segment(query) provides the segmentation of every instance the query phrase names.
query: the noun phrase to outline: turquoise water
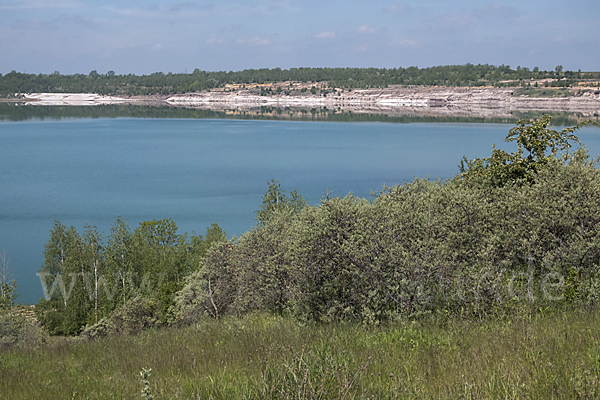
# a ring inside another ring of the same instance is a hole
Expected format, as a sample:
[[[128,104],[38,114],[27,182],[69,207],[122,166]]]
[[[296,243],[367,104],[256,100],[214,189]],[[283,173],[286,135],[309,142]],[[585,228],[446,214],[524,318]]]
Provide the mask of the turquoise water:
[[[408,181],[414,177],[451,178],[457,171],[457,165],[464,154],[471,158],[488,156],[493,142],[511,151],[515,146],[502,142],[512,125],[494,124],[411,124],[169,119],[102,118],[50,121],[0,122],[0,247],[10,259],[11,270],[19,286],[19,301],[34,303],[43,295],[36,273],[42,264],[44,247],[55,219],[82,231],[84,222],[98,226],[106,235],[117,216],[122,216],[134,228],[143,220],[170,218],[179,226],[180,232],[204,233],[207,226],[216,221],[230,236],[241,234],[255,224],[254,215],[269,180],[278,179],[286,190],[298,189],[311,205],[317,204],[328,189],[335,195],[344,196],[350,192],[364,198],[386,186]],[[579,136],[594,155],[600,154],[600,142],[596,128],[582,130]]]

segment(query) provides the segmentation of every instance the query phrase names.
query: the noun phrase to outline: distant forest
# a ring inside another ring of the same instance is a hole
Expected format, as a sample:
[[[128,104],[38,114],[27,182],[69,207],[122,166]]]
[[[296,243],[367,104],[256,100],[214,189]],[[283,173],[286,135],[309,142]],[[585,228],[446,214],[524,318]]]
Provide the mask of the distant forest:
[[[229,71],[209,72],[196,69],[191,73],[168,73],[158,72],[148,75],[137,76],[132,74],[118,75],[113,71],[101,74],[94,70],[87,74],[62,75],[58,70],[50,74],[29,74],[13,71],[4,75],[0,74],[0,97],[11,97],[21,93],[51,92],[62,93],[94,93],[106,95],[139,95],[184,93],[223,88],[227,85],[237,85],[248,86],[290,81],[308,83],[312,82],[331,87],[344,89],[365,88],[383,88],[393,85],[409,86],[414,85],[437,86],[525,86],[528,79],[558,79],[545,85],[568,87],[579,81],[599,79],[599,72],[564,71],[562,66],[557,66],[554,71],[543,71],[536,67],[532,69],[520,66],[513,70],[509,65],[467,64],[421,68],[413,66],[406,68],[329,68],[249,69],[237,72]]]

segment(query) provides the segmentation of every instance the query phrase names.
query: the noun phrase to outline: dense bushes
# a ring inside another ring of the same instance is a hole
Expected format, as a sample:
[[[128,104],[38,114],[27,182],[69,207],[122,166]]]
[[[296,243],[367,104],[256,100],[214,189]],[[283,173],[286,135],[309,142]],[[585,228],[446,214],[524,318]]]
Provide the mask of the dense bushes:
[[[159,304],[154,301],[140,297],[136,297],[128,301],[123,305],[115,310],[110,316],[104,318],[92,326],[85,329],[82,334],[85,338],[93,339],[110,336],[135,334],[147,329],[161,325],[160,318],[161,317]]]
[[[548,286],[575,274],[580,300],[595,300],[582,289],[593,284],[600,261],[600,180],[597,171],[588,164],[572,163],[566,166],[556,165],[540,174],[538,183],[526,187],[511,186],[475,190],[454,182],[443,183],[421,180],[386,190],[372,203],[349,196],[325,201],[318,207],[310,207],[296,215],[284,214],[275,216],[264,227],[247,233],[234,245],[228,244],[231,253],[225,267],[223,258],[206,258],[205,271],[230,270],[233,274],[236,291],[233,309],[239,312],[262,310],[293,313],[297,318],[318,320],[347,319],[370,321],[387,320],[429,311],[439,307],[455,312],[487,313],[512,299],[538,296],[563,297],[565,288]],[[197,284],[202,275],[195,275],[185,290]],[[532,293],[527,286],[531,277],[534,286]]]
[[[84,325],[93,325],[85,334],[90,337],[138,331],[157,324],[197,322],[203,318],[260,311],[291,316],[300,321],[326,321],[343,320],[377,323],[436,313],[475,318],[522,309],[568,303],[595,305],[599,297],[600,239],[600,171],[583,149],[567,155],[568,140],[578,141],[572,132],[579,126],[558,132],[549,128],[550,116],[536,121],[521,121],[507,136],[519,142],[519,150],[513,154],[493,152],[491,158],[468,161],[461,174],[446,182],[421,179],[384,189],[371,201],[352,196],[327,198],[318,205],[310,208],[295,190],[288,196],[276,181],[271,182],[257,213],[258,225],[236,240],[227,242],[224,233],[214,224],[203,238],[176,234],[176,226],[169,220],[144,222],[133,232],[119,219],[105,245],[92,226],[82,235],[57,223],[46,248],[46,262],[41,272],[56,291],[36,306],[39,320],[53,333],[79,333]],[[68,291],[57,289],[58,278],[69,275],[71,284]]]
[[[0,313],[0,349],[7,348],[16,345],[24,347],[35,347],[45,342],[49,333],[44,331],[39,323],[33,317],[29,309],[18,306],[9,311]]]
[[[582,149],[570,155],[545,157],[530,174],[500,184],[470,172],[446,182],[417,179],[407,184],[385,189],[371,202],[351,196],[323,200],[320,205],[299,210],[275,209],[262,225],[246,233],[236,243],[220,244],[204,262],[203,269],[190,278],[184,288],[186,305],[195,302],[192,293],[198,293],[205,303],[225,304],[214,317],[230,312],[241,313],[258,310],[288,314],[302,320],[355,320],[369,323],[408,317],[440,310],[450,314],[481,316],[513,309],[517,300],[548,304],[568,301],[595,304],[598,296],[597,276],[600,265],[600,178],[596,162],[589,159]],[[213,256],[226,250],[227,256]],[[216,291],[218,287],[227,287],[226,291]]]
[[[175,319],[173,322],[178,323],[182,322],[186,323],[195,322],[205,316],[217,318],[230,311],[235,291],[234,277],[229,266],[229,257],[232,247],[232,243],[218,243],[211,248],[200,265],[199,270],[193,273],[187,278],[182,290],[176,293],[172,310]]]

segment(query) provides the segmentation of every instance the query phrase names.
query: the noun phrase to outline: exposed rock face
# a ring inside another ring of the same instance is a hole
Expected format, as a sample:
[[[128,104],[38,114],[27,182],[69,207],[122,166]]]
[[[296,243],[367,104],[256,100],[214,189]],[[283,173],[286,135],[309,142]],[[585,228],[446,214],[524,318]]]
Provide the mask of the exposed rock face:
[[[206,92],[171,96],[166,99],[166,103],[176,106],[217,109],[243,109],[263,106],[278,107],[296,107],[311,108],[316,107],[339,108],[346,111],[365,112],[369,110],[376,112],[394,111],[399,112],[411,110],[422,113],[445,115],[458,114],[488,116],[500,116],[509,115],[511,111],[560,111],[577,112],[592,116],[600,114],[600,94],[589,94],[578,97],[550,98],[531,98],[527,96],[516,97],[512,95],[516,88],[454,88],[432,87],[411,89],[392,88],[386,89],[356,89],[350,92],[339,93],[322,97],[316,95],[290,96],[283,94],[271,96],[260,96],[247,91],[225,92]]]
[[[284,92],[277,95],[262,96],[250,90],[204,92],[169,96],[137,96],[128,98],[116,96],[102,96],[94,94],[65,94],[53,93],[24,95],[27,99],[38,105],[72,105],[127,104],[163,105],[216,110],[248,110],[264,107],[312,109],[321,108],[336,109],[358,113],[378,113],[394,115],[409,114],[440,116],[497,117],[509,117],[513,111],[521,112],[532,111],[575,112],[587,117],[600,116],[600,91],[587,92],[580,96],[553,98],[534,98],[526,96],[512,96],[516,88],[487,88],[421,87],[416,88],[358,89],[334,93],[330,93],[326,96],[312,95],[308,92],[289,95]]]
[[[96,94],[74,93],[33,93],[31,94],[25,94],[24,97],[29,100],[35,101],[35,105],[88,105],[111,104],[119,104],[128,102],[124,99],[111,96],[104,96]]]

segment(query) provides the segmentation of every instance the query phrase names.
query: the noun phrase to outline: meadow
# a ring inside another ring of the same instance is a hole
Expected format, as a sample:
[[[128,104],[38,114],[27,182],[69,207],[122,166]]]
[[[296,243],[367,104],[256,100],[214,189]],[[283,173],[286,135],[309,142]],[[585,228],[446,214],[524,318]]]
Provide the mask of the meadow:
[[[137,335],[113,337],[84,343],[77,339],[53,338],[41,347],[32,346],[16,347],[0,352],[0,392],[5,399],[126,399],[143,398],[166,399],[386,399],[408,398],[502,399],[537,398],[597,398],[600,392],[600,317],[597,310],[566,309],[538,310],[531,304],[524,304],[528,311],[504,318],[490,318],[479,321],[434,315],[419,320],[372,326],[349,323],[301,324],[289,318],[260,314],[205,321],[188,327],[148,330]],[[139,372],[150,368],[148,393],[142,395],[143,383]]]

